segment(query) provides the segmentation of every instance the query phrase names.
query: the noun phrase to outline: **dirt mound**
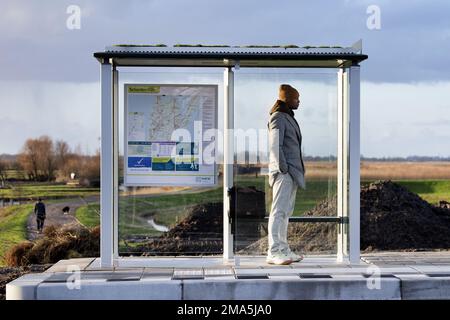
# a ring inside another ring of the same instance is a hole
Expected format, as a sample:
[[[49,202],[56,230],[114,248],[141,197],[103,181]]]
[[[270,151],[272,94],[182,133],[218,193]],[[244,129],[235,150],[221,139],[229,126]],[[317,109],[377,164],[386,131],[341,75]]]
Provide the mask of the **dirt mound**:
[[[6,264],[11,267],[26,266],[33,264],[50,264],[55,263],[62,259],[76,258],[90,256],[99,256],[100,234],[100,227],[89,229],[72,225],[57,229],[55,226],[50,226],[45,229],[44,236],[34,242],[23,242],[13,247],[6,253],[5,258]]]
[[[445,249],[450,248],[450,210],[432,205],[404,187],[391,181],[380,181],[369,185],[361,190],[361,250],[409,250],[432,249]]]
[[[361,250],[365,251],[380,250],[403,250],[408,251],[438,249],[450,249],[450,212],[445,201],[441,202],[439,206],[433,206],[414,193],[400,185],[389,180],[375,182],[361,189],[360,199],[361,223]],[[336,225],[327,223],[316,224],[312,223],[290,223],[288,232],[288,239],[292,249],[301,252],[334,252],[336,248]],[[309,216],[335,216],[337,199],[334,197],[329,200],[321,202],[313,209],[305,214]],[[241,252],[246,253],[253,253],[264,254],[267,250],[267,237],[261,239]]]

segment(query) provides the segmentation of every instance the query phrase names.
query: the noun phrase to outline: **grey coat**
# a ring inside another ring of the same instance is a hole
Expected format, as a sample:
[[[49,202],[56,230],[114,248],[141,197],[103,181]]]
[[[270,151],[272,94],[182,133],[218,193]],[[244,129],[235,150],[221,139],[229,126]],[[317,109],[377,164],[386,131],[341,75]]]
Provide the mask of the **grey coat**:
[[[305,169],[302,157],[301,149],[302,137],[300,129],[295,120],[288,114],[284,112],[276,111],[270,117],[268,125],[269,131],[269,142],[270,146],[269,161],[269,186],[272,187],[276,176],[279,172],[284,173],[289,172],[293,179],[299,187],[306,189],[305,178]]]

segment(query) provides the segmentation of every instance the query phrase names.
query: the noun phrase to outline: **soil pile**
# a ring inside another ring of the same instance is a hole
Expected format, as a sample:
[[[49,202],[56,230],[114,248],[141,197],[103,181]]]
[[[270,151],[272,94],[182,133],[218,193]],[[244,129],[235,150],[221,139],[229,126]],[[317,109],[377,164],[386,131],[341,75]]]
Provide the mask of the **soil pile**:
[[[444,206],[433,206],[414,193],[402,186],[391,181],[383,181],[370,184],[361,190],[361,250],[407,250],[446,249],[450,248],[450,210]]]
[[[441,201],[438,207],[430,204],[406,188],[389,180],[375,182],[361,189],[360,199],[361,225],[361,251],[399,250],[410,251],[440,249],[450,249],[450,210],[447,202]],[[288,240],[292,249],[299,252],[334,252],[336,248],[336,224],[326,223],[317,224],[311,223],[289,223]],[[337,198],[333,197],[320,203],[313,209],[305,214],[309,216],[334,216],[336,211]],[[263,238],[242,251],[246,253],[255,252],[263,255],[267,249],[267,238]]]

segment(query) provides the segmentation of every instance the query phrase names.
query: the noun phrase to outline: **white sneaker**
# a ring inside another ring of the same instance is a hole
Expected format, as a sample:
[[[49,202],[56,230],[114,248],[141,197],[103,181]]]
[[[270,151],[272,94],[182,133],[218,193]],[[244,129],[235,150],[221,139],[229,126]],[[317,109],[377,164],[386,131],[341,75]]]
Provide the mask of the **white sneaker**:
[[[266,261],[268,264],[281,265],[288,265],[292,263],[293,261],[289,256],[285,255],[280,253],[280,254],[273,255],[269,255],[266,259]]]
[[[287,256],[294,262],[299,262],[303,260],[304,258],[304,256],[302,255],[298,255],[295,253],[291,251]]]

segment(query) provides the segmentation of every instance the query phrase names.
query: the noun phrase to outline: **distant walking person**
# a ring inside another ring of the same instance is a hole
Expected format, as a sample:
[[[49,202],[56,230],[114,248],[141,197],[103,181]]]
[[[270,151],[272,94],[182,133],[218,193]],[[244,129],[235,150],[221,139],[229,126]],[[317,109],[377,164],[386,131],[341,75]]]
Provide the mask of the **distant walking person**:
[[[270,117],[268,125],[270,150],[269,159],[269,186],[273,188],[273,197],[272,206],[269,218],[268,233],[269,246],[266,262],[270,264],[285,265],[301,261],[303,257],[292,252],[288,245],[287,234],[289,218],[293,213],[295,204],[296,194],[298,187],[305,189],[305,169],[301,152],[301,147],[302,137],[299,125],[295,119],[293,110],[299,109],[299,92],[290,85],[284,84],[279,87],[279,98],[270,111]]]
[[[44,203],[43,203],[41,198],[39,198],[37,203],[35,205],[34,212],[36,216],[37,225],[37,229],[38,233],[42,233],[46,216],[46,208]]]

